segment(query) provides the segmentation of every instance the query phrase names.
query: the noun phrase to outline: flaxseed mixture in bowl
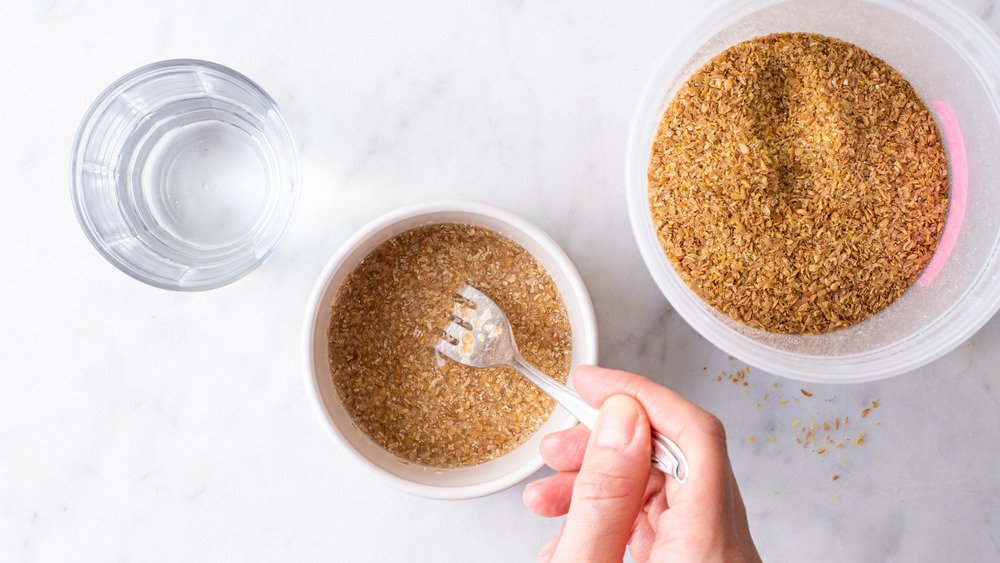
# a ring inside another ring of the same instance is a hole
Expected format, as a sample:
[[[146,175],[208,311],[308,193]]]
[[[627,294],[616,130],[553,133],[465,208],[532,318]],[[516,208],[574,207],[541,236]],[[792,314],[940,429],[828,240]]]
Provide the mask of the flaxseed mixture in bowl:
[[[462,223],[440,223],[414,228],[379,244],[348,276],[340,288],[333,306],[328,339],[331,374],[339,397],[355,421],[374,441],[406,461],[436,468],[471,466],[501,457],[526,441],[545,421],[556,406],[553,400],[515,371],[506,367],[475,369],[444,358],[432,348],[455,303],[455,289],[466,283],[488,294],[506,312],[525,359],[550,376],[564,383],[569,375],[572,346],[568,316],[557,287],[543,266],[524,248],[492,230]]]
[[[947,160],[939,132],[928,108],[902,76],[883,61],[853,44],[815,34],[773,34],[739,43],[710,60],[684,83],[665,111],[651,153],[648,180],[649,203],[660,244],[680,276],[703,300],[735,320],[766,331],[799,334],[831,332],[862,321],[893,303],[916,280],[936,248],[944,226],[948,200]]]
[[[310,385],[332,437],[392,486],[411,493],[434,498],[465,498],[489,494],[513,485],[541,467],[538,446],[542,435],[573,425],[574,419],[518,374],[506,368],[475,370],[442,358],[434,353],[435,329],[445,323],[453,305],[452,288],[469,282],[490,295],[508,314],[522,354],[545,372],[565,382],[574,366],[596,362],[596,325],[587,292],[571,263],[554,242],[530,223],[497,209],[473,203],[448,202],[404,208],[371,222],[334,255],[318,282],[306,321],[306,359]]]
[[[1000,306],[1000,226],[987,211],[1000,205],[1000,163],[991,155],[1000,139],[1000,83],[991,69],[1000,63],[1000,43],[981,22],[941,0],[738,0],[715,7],[700,21],[677,33],[643,93],[630,133],[626,170],[628,206],[633,230],[646,265],[676,312],[715,345],[755,367],[791,378],[827,383],[873,380],[913,370],[951,350],[982,326]]]

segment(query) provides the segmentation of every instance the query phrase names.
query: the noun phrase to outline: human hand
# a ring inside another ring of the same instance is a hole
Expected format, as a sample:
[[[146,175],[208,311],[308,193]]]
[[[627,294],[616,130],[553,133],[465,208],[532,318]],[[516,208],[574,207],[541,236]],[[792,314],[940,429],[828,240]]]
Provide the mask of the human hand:
[[[635,374],[583,365],[574,371],[574,387],[585,401],[601,410],[593,432],[581,426],[546,436],[541,443],[541,455],[547,464],[560,473],[529,483],[524,492],[524,504],[535,513],[549,518],[569,514],[558,534],[538,553],[539,562],[622,561],[626,545],[636,561],[760,561],[750,535],[745,508],[727,456],[725,430],[719,420],[673,391]],[[683,485],[651,468],[650,426],[676,442],[688,460],[688,477]]]

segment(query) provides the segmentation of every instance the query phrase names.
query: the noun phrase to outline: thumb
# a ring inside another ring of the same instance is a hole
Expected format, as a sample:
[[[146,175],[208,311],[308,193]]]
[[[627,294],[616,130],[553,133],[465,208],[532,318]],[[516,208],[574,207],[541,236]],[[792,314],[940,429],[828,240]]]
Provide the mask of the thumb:
[[[621,561],[628,540],[641,507],[651,467],[650,425],[641,405],[632,397],[624,395],[613,395],[604,402],[589,440],[580,471],[576,478],[565,527],[552,561]]]

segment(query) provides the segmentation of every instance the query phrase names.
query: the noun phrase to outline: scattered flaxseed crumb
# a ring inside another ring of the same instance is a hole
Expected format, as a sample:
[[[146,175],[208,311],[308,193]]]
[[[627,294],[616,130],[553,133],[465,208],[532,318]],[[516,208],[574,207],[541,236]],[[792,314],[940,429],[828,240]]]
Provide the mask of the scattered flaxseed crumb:
[[[790,433],[762,434],[769,443],[791,438],[806,451],[819,456],[827,456],[840,450],[847,456],[849,448],[864,444],[866,440],[865,432],[848,436],[849,417],[817,417],[810,421],[809,411],[800,411],[796,408],[794,413],[804,417],[791,419],[791,427],[799,429]],[[772,397],[780,405],[784,405],[793,399],[797,405],[799,394],[794,393],[794,387],[790,391],[791,397],[783,398],[786,393],[775,391],[759,394],[757,383],[749,382],[744,368],[730,374],[723,370],[723,376],[716,376],[719,381],[724,375],[734,383],[748,383],[752,389],[743,391],[743,395],[750,398],[755,410],[764,409]],[[815,395],[811,391],[801,388],[799,392],[807,398]],[[842,461],[837,461],[838,467],[847,465],[849,457],[843,457]],[[762,432],[775,430],[769,423],[770,428],[766,427],[759,428]],[[780,387],[779,382],[773,381],[771,387],[775,389]],[[835,402],[838,398],[835,394],[826,402]],[[747,438],[748,443],[755,443],[756,437]],[[878,401],[871,401],[871,408],[876,408]],[[863,421],[860,426],[866,426]]]
[[[449,290],[466,282],[486,293],[507,312],[519,349],[529,363],[565,382],[571,362],[571,330],[566,310],[553,279],[528,251],[507,238],[483,228],[457,224],[438,224],[415,228],[380,244],[360,263],[339,288],[329,328],[329,364],[338,395],[354,421],[373,440],[401,458],[430,467],[452,467],[474,465],[504,455],[520,445],[548,419],[555,402],[510,368],[475,369],[439,359],[428,341],[455,305]]]
[[[841,477],[837,474],[833,474],[831,480],[834,481],[835,481],[839,479]]]
[[[866,408],[862,410],[860,416],[863,418],[867,416],[869,414],[870,410],[869,408]]]
[[[786,333],[820,333],[841,329],[865,319],[897,300],[919,275],[936,248],[948,205],[947,157],[933,116],[908,82],[887,63],[855,45],[815,34],[793,33],[764,36],[740,43],[719,54],[688,78],[665,110],[651,153],[648,171],[648,201],[662,249],[682,279],[706,302],[735,320],[766,331]]]
[[[879,405],[878,401],[873,401],[872,404],[872,408],[876,408],[877,409]]]

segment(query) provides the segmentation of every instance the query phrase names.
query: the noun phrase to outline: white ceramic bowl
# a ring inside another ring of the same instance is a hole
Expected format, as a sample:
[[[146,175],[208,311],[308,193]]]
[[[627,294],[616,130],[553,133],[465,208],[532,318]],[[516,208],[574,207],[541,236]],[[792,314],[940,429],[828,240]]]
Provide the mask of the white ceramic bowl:
[[[995,218],[1000,202],[1000,162],[996,155],[1000,132],[1000,41],[979,19],[944,0],[736,0],[718,4],[676,36],[650,80],[636,110],[630,135],[626,166],[627,199],[634,233],[647,267],[672,306],[695,329],[720,349],[754,366],[782,376],[819,383],[845,383],[875,380],[913,370],[952,350],[985,324],[1000,307],[1000,223]],[[847,329],[819,335],[792,335],[769,333],[734,321],[705,303],[682,280],[662,251],[650,214],[647,196],[647,172],[651,145],[663,112],[682,83],[711,57],[746,39],[778,32],[811,32],[836,37],[867,49],[899,70],[929,106],[941,128],[949,155],[951,186],[949,215],[939,248],[917,283],[887,309]]]
[[[376,246],[398,234],[419,226],[436,223],[455,222],[485,227],[504,235],[526,248],[546,268],[558,287],[565,303],[572,329],[572,366],[596,363],[598,346],[595,316],[589,295],[575,267],[556,243],[536,226],[507,212],[482,204],[466,202],[438,202],[411,206],[396,210],[374,220],[345,242],[329,261],[318,279],[307,309],[304,330],[304,356],[307,385],[324,425],[333,439],[351,456],[392,487],[411,494],[434,499],[464,499],[489,495],[515,485],[541,468],[543,462],[538,452],[541,436],[573,426],[576,420],[563,409],[557,408],[546,423],[529,440],[507,455],[477,466],[449,469],[432,469],[402,461],[374,442],[355,426],[338,397],[328,366],[327,334],[332,306],[339,288],[346,277]]]

